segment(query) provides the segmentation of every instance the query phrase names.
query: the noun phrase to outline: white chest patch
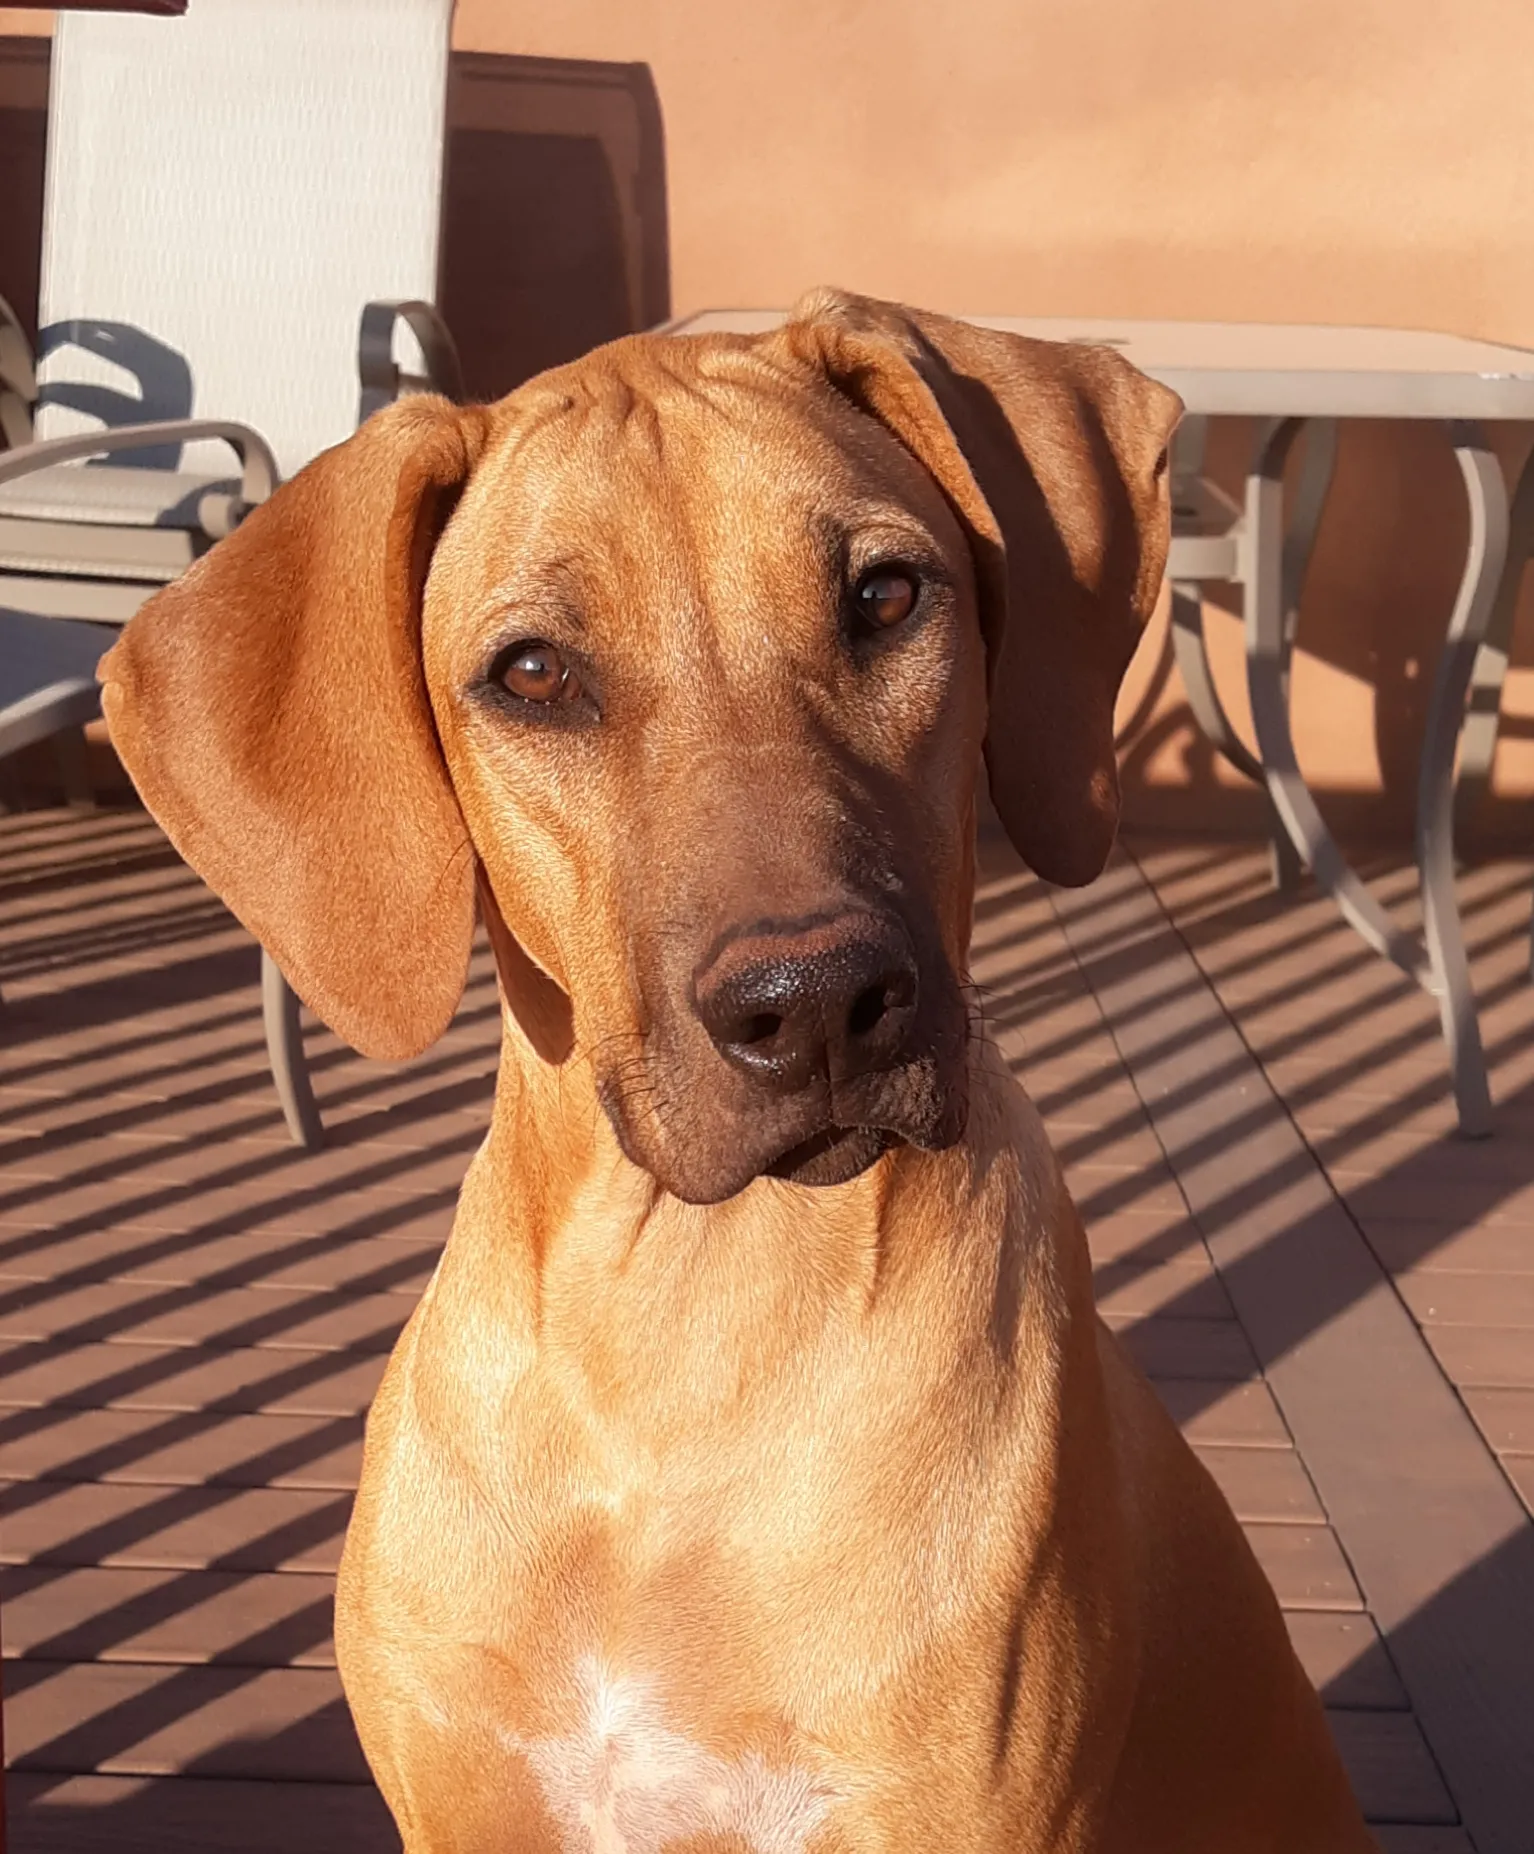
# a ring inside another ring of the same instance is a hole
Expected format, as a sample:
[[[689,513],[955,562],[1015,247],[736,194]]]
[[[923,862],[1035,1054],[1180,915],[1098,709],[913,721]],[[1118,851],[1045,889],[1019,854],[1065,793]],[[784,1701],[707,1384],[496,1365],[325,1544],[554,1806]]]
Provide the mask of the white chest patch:
[[[613,1674],[593,1657],[586,1657],[576,1669],[584,1716],[575,1734],[554,1740],[512,1740],[537,1775],[550,1810],[568,1836],[573,1854],[663,1854],[667,1847],[690,1836],[733,1833],[756,1854],[805,1854],[832,1801],[829,1791],[806,1769],[771,1767],[755,1752],[728,1761],[667,1728],[659,1701],[647,1681]]]

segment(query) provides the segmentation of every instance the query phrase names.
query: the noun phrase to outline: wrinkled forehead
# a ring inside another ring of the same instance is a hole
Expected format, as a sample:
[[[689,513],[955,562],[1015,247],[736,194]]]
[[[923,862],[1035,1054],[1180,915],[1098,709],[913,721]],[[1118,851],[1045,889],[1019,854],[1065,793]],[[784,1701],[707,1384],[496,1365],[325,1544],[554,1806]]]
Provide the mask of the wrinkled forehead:
[[[727,572],[729,562],[778,549],[789,553],[828,526],[911,521],[933,531],[952,527],[945,502],[928,475],[894,438],[810,370],[791,371],[747,343],[705,338],[640,337],[613,346],[539,379],[503,403],[504,430],[469,484],[441,551],[463,597],[560,575],[653,580],[700,561]]]

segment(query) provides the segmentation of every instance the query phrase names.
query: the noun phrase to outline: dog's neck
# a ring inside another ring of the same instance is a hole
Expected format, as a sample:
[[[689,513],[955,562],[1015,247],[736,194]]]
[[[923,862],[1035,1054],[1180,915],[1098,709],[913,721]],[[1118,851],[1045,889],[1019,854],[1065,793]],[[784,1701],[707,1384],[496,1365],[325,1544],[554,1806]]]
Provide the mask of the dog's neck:
[[[754,1381],[913,1293],[922,1297],[921,1324],[939,1302],[955,1320],[951,1345],[983,1344],[1004,1355],[1017,1340],[1018,1309],[1025,1301],[1091,1293],[1084,1257],[1050,1253],[1075,1220],[1039,1119],[986,1038],[971,1042],[969,1126],[963,1140],[943,1153],[896,1147],[847,1184],[816,1189],[761,1177],[724,1203],[684,1204],[624,1153],[600,1101],[591,1064],[573,1036],[568,998],[508,931],[483,877],[480,897],[500,980],[504,1036],[492,1126],[464,1184],[459,1217],[433,1293],[451,1303],[450,1323],[480,1332],[485,1353],[516,1354],[525,1343],[564,1354],[588,1377],[595,1368],[617,1396],[630,1385],[652,1403],[669,1379],[693,1422],[712,1393],[726,1405]]]
[[[526,1347],[564,1356],[585,1378],[599,1377],[609,1397],[684,1408],[696,1423],[712,1400],[727,1408],[747,1387],[826,1346],[829,1336],[883,1325],[883,1312],[905,1308],[904,1326],[951,1322],[950,1347],[985,1346],[1002,1359],[1016,1342],[1020,1306],[1065,1292],[1052,1233],[1061,1227],[1064,1189],[1036,1116],[988,1045],[975,1050],[969,1132],[943,1154],[896,1148],[846,1185],[816,1189],[762,1177],[722,1204],[695,1207],[673,1197],[622,1152],[580,1053],[559,1064],[543,1060],[508,1010],[496,1102],[489,1135],[466,1180],[458,1221],[435,1291],[460,1336],[467,1325],[483,1337],[479,1356],[519,1354]]]

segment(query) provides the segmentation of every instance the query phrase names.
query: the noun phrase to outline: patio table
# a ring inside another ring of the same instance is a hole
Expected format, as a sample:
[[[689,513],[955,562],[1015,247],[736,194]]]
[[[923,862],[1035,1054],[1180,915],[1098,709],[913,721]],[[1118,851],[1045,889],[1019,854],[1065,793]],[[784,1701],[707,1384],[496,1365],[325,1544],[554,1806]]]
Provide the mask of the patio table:
[[[1483,421],[1534,422],[1534,352],[1433,332],[1357,327],[972,316],[982,326],[1042,339],[1108,344],[1183,397],[1189,416],[1174,452],[1173,640],[1195,715],[1213,744],[1240,769],[1265,784],[1286,849],[1300,857],[1366,943],[1398,966],[1438,1002],[1461,1131],[1477,1137],[1490,1131],[1490,1094],[1455,891],[1454,833],[1456,749],[1466,793],[1483,787],[1489,771],[1517,572],[1534,536],[1534,458],[1525,469],[1511,504],[1501,468],[1482,431]],[[1470,539],[1460,585],[1448,619],[1419,764],[1415,852],[1423,907],[1423,939],[1407,934],[1387,915],[1343,856],[1300,772],[1290,726],[1288,688],[1300,596],[1330,478],[1339,419],[1434,419],[1445,424],[1458,461],[1470,510]],[[1216,578],[1242,584],[1247,674],[1258,754],[1247,752],[1224,715],[1205,654],[1196,587]],[[1232,504],[1200,481],[1203,428],[1209,417],[1255,417],[1260,432],[1241,504]],[[784,320],[781,311],[707,310],[670,322],[668,333],[762,332]],[[1307,435],[1286,527],[1282,477],[1300,433]],[[1520,535],[1509,554],[1510,505]],[[1468,727],[1463,724],[1472,686],[1476,694]]]

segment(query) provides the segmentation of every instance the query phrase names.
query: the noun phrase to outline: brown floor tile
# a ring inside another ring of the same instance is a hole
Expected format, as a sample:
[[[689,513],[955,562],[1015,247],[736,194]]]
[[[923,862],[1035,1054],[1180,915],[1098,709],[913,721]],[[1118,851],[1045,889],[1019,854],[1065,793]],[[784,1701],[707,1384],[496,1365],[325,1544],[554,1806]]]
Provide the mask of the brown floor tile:
[[[0,1485],[0,1561],[13,1564],[106,1565],[146,1568],[335,1572],[352,1504],[350,1493],[298,1489],[177,1487],[61,1482]]]
[[[1534,1516],[1534,1455],[1504,1455],[1501,1459],[1505,1471],[1526,1508]]]
[[[1285,1610],[1285,1622],[1298,1657],[1329,1708],[1410,1711],[1410,1702],[1371,1618],[1363,1612]]]
[[[1206,1379],[1229,1382],[1243,1382],[1259,1375],[1249,1343],[1236,1321],[1195,1320],[1156,1316],[1138,1318],[1110,1316],[1104,1318],[1150,1378]]]
[[[1518,1186],[1507,1184],[1495,1189],[1463,1179],[1393,1174],[1363,1182],[1341,1177],[1336,1182],[1340,1193],[1360,1223],[1382,1220],[1470,1223],[1482,1221],[1495,1225],[1511,1225],[1525,1231],[1534,1230],[1534,1182]]]
[[[116,1229],[93,1231],[7,1255],[9,1245],[0,1239],[0,1295],[9,1281],[133,1281],[162,1286],[214,1285],[280,1289],[396,1292],[418,1297],[436,1264],[442,1246],[432,1239],[408,1238],[393,1242],[387,1235],[307,1236],[270,1231],[254,1234],[130,1232]]]
[[[1293,1443],[1270,1390],[1264,1382],[1227,1383],[1164,1379],[1156,1381],[1156,1391],[1189,1440],[1201,1445],[1289,1449]]]
[[[1362,1610],[1364,1605],[1355,1580],[1334,1535],[1325,1527],[1282,1524],[1247,1524],[1242,1529],[1284,1608],[1323,1610]]]
[[[1520,1389],[1469,1389],[1464,1392],[1464,1401],[1490,1445],[1500,1453],[1505,1451],[1534,1455],[1534,1387]]]
[[[1525,1230],[1513,1225],[1478,1225],[1467,1228],[1435,1225],[1429,1222],[1397,1222],[1372,1218],[1360,1220],[1364,1232],[1381,1263],[1393,1272],[1486,1274],[1495,1276],[1534,1275],[1534,1244]]]
[[[1121,1262],[1101,1265],[1094,1269],[1094,1286],[1098,1309],[1106,1315],[1137,1317],[1161,1315],[1185,1319],[1230,1320],[1234,1317],[1227,1294],[1205,1256],[1201,1261],[1180,1260],[1143,1267]]]
[[[1136,1207],[1127,1210],[1093,1218],[1086,1226],[1090,1250],[1095,1263],[1131,1262],[1146,1265],[1162,1261],[1187,1261],[1199,1266],[1207,1263],[1207,1253],[1200,1230],[1183,1209],[1147,1211]]]
[[[1447,1376],[1459,1388],[1502,1386],[1507,1387],[1534,1388],[1534,1338],[1526,1330],[1508,1327],[1490,1328],[1435,1326],[1426,1331],[1429,1345]]]
[[[80,1344],[0,1343],[0,1411],[6,1407],[123,1408],[188,1411],[230,1409],[309,1415],[348,1415],[365,1413],[385,1369],[386,1355],[341,1352],[299,1354],[259,1349],[220,1350],[193,1346],[159,1347],[102,1343]]]
[[[306,1417],[264,1414],[185,1414],[138,1410],[62,1410],[46,1409],[12,1411],[0,1416],[0,1479],[12,1481],[92,1481],[171,1486],[281,1486],[338,1490],[355,1489],[360,1466],[363,1422],[360,1417]]]
[[[368,1782],[369,1777],[334,1670],[315,1668],[258,1669],[12,1661],[6,1668],[5,1727],[7,1757],[19,1769],[154,1775],[173,1774],[311,1782]]]
[[[1105,1216],[1130,1211],[1157,1211],[1174,1216],[1186,1215],[1186,1204],[1178,1185],[1164,1169],[1158,1172],[1132,1167],[1115,1168],[1085,1166],[1066,1168],[1066,1179],[1071,1194],[1084,1220],[1090,1223]]]
[[[0,1292],[0,1340],[21,1341],[70,1340],[142,1345],[248,1346],[317,1351],[335,1350],[384,1351],[391,1349],[411,1309],[407,1298],[391,1294],[340,1295],[335,1293],[155,1288],[137,1283],[107,1283],[56,1290],[24,1284]]]
[[[11,1567],[0,1573],[0,1611],[6,1656],[60,1662],[93,1660],[191,1665],[210,1663],[263,1667],[336,1665],[332,1638],[333,1580],[326,1575],[41,1567]]]
[[[1470,1839],[1462,1827],[1375,1824],[1374,1828],[1382,1854],[1477,1854]]]
[[[171,1849],[227,1854],[377,1854],[398,1854],[400,1842],[380,1796],[370,1785],[304,1782],[299,1784],[189,1778],[63,1777],[12,1772],[7,1779],[8,1854],[165,1854]]]
[[[1326,1518],[1298,1455],[1291,1449],[1235,1447],[1198,1444],[1197,1453],[1241,1521],[1325,1525]]]
[[[1329,1716],[1332,1729],[1355,1792],[1368,1821],[1413,1824],[1456,1824],[1460,1818],[1416,1721],[1408,1712],[1336,1711]]]
[[[1426,1326],[1519,1327],[1529,1335],[1526,1342],[1534,1355],[1534,1274],[1509,1275],[1461,1274],[1437,1271],[1431,1273],[1402,1275],[1396,1285],[1416,1318]]]

